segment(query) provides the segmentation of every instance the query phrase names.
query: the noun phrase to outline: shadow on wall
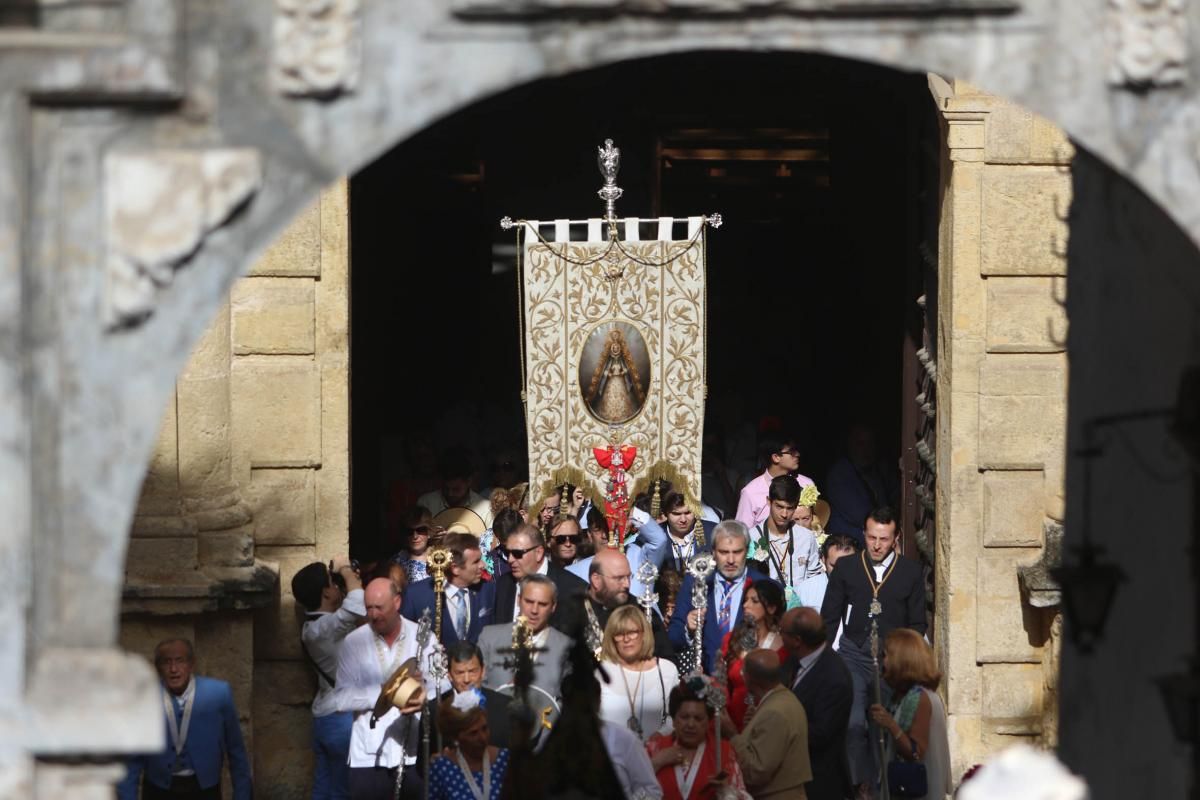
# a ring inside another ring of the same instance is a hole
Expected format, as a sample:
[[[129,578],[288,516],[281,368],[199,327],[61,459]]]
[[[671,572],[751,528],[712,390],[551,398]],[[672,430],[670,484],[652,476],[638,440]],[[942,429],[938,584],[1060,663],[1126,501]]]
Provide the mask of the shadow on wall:
[[[1175,739],[1155,678],[1184,671],[1197,651],[1195,474],[1183,447],[1171,434],[1168,419],[1155,418],[1113,426],[1092,466],[1091,509],[1083,509],[1085,461],[1078,455],[1085,425],[1098,417],[1175,406],[1183,370],[1200,361],[1200,254],[1193,243],[1146,197],[1088,153],[1079,152],[1073,167],[1074,197],[1069,255],[1070,371],[1066,536],[1063,560],[1073,564],[1086,518],[1091,540],[1126,571],[1127,580],[1119,586],[1101,641],[1092,654],[1081,653],[1066,636],[1062,658],[1060,756],[1069,767],[1087,778],[1094,800],[1123,797],[1185,797],[1196,778],[1189,774],[1190,749]]]

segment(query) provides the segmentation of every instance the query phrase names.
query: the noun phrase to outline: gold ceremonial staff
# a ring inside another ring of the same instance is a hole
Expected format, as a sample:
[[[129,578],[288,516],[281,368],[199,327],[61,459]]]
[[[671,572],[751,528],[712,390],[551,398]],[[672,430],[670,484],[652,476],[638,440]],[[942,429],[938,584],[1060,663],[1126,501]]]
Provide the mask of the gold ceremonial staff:
[[[427,566],[432,576],[435,599],[434,628],[436,638],[440,643],[442,639],[442,618],[446,572],[451,563],[452,558],[448,549],[441,547],[431,549],[427,559]]]

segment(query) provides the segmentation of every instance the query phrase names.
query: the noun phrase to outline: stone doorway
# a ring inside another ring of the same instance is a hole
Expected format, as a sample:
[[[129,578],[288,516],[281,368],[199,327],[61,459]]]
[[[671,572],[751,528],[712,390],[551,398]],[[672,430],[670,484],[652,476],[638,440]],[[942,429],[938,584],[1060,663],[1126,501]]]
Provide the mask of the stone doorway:
[[[921,348],[920,326],[911,330],[928,265],[921,254],[936,253],[939,136],[937,110],[925,76],[824,56],[717,52],[639,60],[530,84],[474,105],[404,142],[358,173],[351,181],[352,280],[353,548],[367,561],[393,529],[405,491],[405,442],[466,445],[476,453],[478,487],[491,486],[487,456],[495,451],[523,458],[513,241],[496,223],[504,214],[541,218],[597,216],[595,145],[612,137],[622,149],[620,213],[648,218],[720,211],[727,224],[709,238],[709,383],[705,431],[731,447],[706,464],[705,502],[733,515],[740,486],[758,466],[753,442],[760,428],[798,433],[805,441],[802,469],[821,485],[851,423],[864,422],[875,430],[887,462],[895,463],[904,447],[900,400],[918,393],[903,387],[905,354]],[[724,482],[714,467],[728,461]]]

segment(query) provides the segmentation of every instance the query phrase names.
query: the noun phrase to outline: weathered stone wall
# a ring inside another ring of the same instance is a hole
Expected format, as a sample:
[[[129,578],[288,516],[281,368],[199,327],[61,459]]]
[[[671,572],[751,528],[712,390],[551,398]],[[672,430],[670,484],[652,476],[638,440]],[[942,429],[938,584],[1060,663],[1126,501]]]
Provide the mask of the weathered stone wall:
[[[295,570],[315,559],[327,560],[347,548],[349,503],[348,366],[348,230],[347,183],[341,180],[303,213],[237,284],[182,373],[163,422],[135,521],[129,556],[121,640],[126,649],[147,655],[163,637],[186,636],[196,641],[199,672],[230,681],[253,755],[257,797],[275,798],[303,797],[310,776],[309,707],[314,685],[298,646],[298,622],[288,589]]]
[[[991,752],[1018,741],[1055,743],[1055,597],[1020,589],[1018,569],[1042,558],[1044,538],[1060,526],[1063,510],[1066,374],[1065,256],[1073,149],[1061,131],[1042,118],[957,80],[953,85],[930,78],[944,120],[943,183],[938,302],[938,452],[935,646],[942,666],[956,776]]]

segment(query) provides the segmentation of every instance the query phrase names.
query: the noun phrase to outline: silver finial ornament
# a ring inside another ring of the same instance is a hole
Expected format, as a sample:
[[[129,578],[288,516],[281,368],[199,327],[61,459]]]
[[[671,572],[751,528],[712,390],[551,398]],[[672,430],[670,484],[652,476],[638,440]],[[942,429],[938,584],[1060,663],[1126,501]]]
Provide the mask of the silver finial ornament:
[[[643,586],[643,592],[638,601],[648,618],[652,618],[652,612],[659,599],[659,594],[653,590],[660,571],[650,561],[643,561],[636,572],[636,576]]]
[[[511,217],[505,215],[500,221],[500,225],[503,230],[509,230],[515,226],[515,224]]]
[[[715,229],[720,228],[723,223],[723,219],[721,213],[712,213],[714,214],[707,215],[705,219],[710,226]]]
[[[598,147],[598,166],[605,180],[605,185],[598,191],[598,195],[606,204],[606,219],[610,224],[616,222],[615,203],[623,194],[623,189],[616,185],[616,179],[620,164],[620,152],[619,148],[614,147],[612,139],[606,139],[603,147]]]

